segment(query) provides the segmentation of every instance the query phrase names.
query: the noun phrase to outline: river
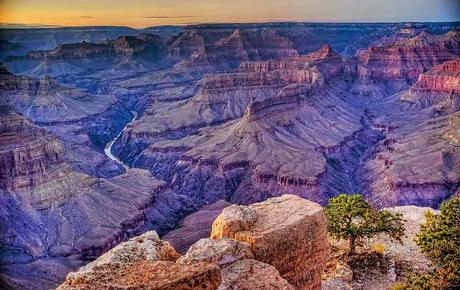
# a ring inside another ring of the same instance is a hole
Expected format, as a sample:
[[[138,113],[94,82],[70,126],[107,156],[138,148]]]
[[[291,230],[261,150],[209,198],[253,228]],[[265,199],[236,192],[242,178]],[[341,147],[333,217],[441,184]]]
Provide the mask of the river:
[[[112,160],[123,166],[125,169],[129,169],[130,167],[121,160],[112,154],[112,148],[113,144],[117,141],[118,137],[119,139],[123,133],[126,129],[130,123],[134,122],[137,118],[137,112],[133,111],[130,112],[133,114],[133,119],[125,125],[125,126],[113,140],[108,143],[107,144],[104,149],[105,155]]]

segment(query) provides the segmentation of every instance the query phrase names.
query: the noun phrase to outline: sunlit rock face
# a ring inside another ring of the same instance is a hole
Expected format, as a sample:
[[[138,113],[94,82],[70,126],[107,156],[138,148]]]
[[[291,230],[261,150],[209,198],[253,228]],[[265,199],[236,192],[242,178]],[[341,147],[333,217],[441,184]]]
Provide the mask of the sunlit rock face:
[[[329,251],[327,238],[326,221],[322,207],[299,197],[290,195],[283,196],[269,199],[261,203],[256,203],[249,206],[232,206],[225,209],[213,223],[211,235],[211,239],[231,238],[250,244],[255,259],[272,265],[279,270],[281,276],[299,289],[317,289],[321,287],[321,276],[324,264],[328,257]]]
[[[458,97],[460,94],[460,58],[445,62],[420,75],[416,83],[407,91],[400,93],[400,100],[410,103],[413,106],[419,108],[426,108],[431,107],[434,112],[444,115],[450,113],[454,113],[460,109],[460,98]]]
[[[248,207],[232,205],[224,209],[214,222],[212,227],[211,238],[202,239],[193,244],[183,256],[179,257],[169,243],[162,240],[153,231],[134,238],[117,246],[91,263],[68,275],[58,289],[107,289],[114,288],[183,289],[290,289],[321,289],[321,273],[328,256],[328,242],[326,232],[326,222],[322,206],[292,195],[284,195]]]
[[[398,40],[378,46],[371,47],[358,53],[358,76],[362,79],[371,79],[375,80],[399,82],[411,84],[415,82],[420,74],[428,70],[434,66],[457,57],[460,55],[460,35],[458,31],[452,31],[442,35],[434,35],[423,32],[413,38]]]

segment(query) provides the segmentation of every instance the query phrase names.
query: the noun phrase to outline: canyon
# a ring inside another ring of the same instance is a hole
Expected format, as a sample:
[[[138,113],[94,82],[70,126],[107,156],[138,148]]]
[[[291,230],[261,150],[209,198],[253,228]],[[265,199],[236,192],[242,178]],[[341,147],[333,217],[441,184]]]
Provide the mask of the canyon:
[[[263,24],[204,24],[179,27],[155,27],[139,30],[124,28],[93,28],[84,33],[67,28],[5,30],[0,39],[21,46],[4,57],[0,66],[0,233],[2,282],[12,289],[52,289],[86,289],[101,278],[100,287],[112,287],[110,278],[117,277],[121,287],[136,286],[139,273],[149,273],[145,278],[151,287],[179,289],[188,283],[207,285],[204,289],[232,289],[232,285],[263,287],[260,277],[282,289],[320,289],[321,272],[328,255],[325,221],[321,213],[329,199],[341,193],[361,193],[376,208],[411,206],[435,208],[460,192],[460,37],[458,23],[323,24],[307,23],[267,23]],[[207,252],[236,251],[237,260],[223,263],[218,256],[202,258]],[[139,249],[142,258],[118,256],[124,247]],[[307,229],[293,237],[285,219]],[[259,276],[243,281],[248,269],[254,269]],[[284,244],[289,244],[293,251],[279,256]],[[245,230],[231,228],[242,218]],[[306,251],[305,241],[315,245],[315,251]],[[317,227],[314,234],[308,235],[310,221]],[[171,281],[171,273],[177,273],[178,280]],[[300,267],[306,260],[311,267]]]

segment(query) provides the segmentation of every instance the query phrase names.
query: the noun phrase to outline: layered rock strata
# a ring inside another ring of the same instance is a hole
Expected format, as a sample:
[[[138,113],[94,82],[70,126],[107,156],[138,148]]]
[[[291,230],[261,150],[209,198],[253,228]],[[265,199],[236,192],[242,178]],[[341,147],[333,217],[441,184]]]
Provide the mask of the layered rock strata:
[[[72,122],[87,118],[92,115],[99,114],[107,110],[116,103],[116,98],[105,95],[92,95],[74,88],[60,86],[51,76],[46,76],[40,79],[36,79],[23,76],[16,76],[8,72],[6,68],[2,65],[0,68],[0,94],[2,97],[1,103],[10,105],[20,112],[35,122],[43,123],[64,122]]]
[[[350,107],[347,101],[338,99],[336,93],[322,92],[322,83],[320,77],[317,82],[309,86],[301,84],[286,87],[275,97],[251,103],[247,108],[243,118],[214,127],[200,130],[198,134],[185,137],[178,140],[164,141],[153,144],[140,155],[136,164],[141,167],[150,169],[153,174],[170,181],[171,176],[167,172],[173,172],[182,177],[174,179],[177,183],[188,179],[187,175],[202,176],[206,178],[225,180],[225,184],[219,185],[222,189],[214,187],[208,189],[213,191],[216,198],[228,198],[237,203],[249,203],[261,200],[265,197],[281,192],[292,192],[322,203],[327,198],[320,190],[320,181],[326,170],[326,154],[335,150],[361,127],[361,112]],[[290,140],[288,147],[284,140]],[[227,188],[234,191],[228,193]]]
[[[298,51],[294,49],[292,44],[288,38],[281,36],[274,31],[269,29],[265,30],[242,30],[237,28],[230,36],[221,39],[212,45],[208,45],[192,54],[190,58],[176,65],[177,68],[182,70],[203,71],[209,72],[214,71],[223,71],[230,70],[237,67],[241,62],[262,60],[276,58],[283,58],[298,55]]]
[[[67,272],[98,256],[135,233],[139,233],[149,227],[162,231],[174,227],[187,207],[187,201],[170,190],[165,183],[152,177],[146,170],[130,169],[123,175],[108,179],[97,178],[75,172],[63,161],[62,154],[63,146],[50,134],[38,128],[22,116],[2,107],[0,118],[1,159],[0,178],[0,201],[2,205],[0,239],[3,246],[2,277],[10,287],[32,287],[53,288]],[[25,272],[32,272],[32,276],[24,276]]]
[[[457,57],[460,55],[460,36],[459,31],[454,30],[443,35],[436,35],[423,32],[413,38],[398,40],[378,46],[371,47],[358,53],[358,77],[361,79],[369,79],[383,81],[390,81],[407,83],[412,84],[418,79],[418,75],[428,70],[434,66]]]
[[[42,130],[35,128],[33,124],[22,116],[15,113],[10,107],[4,106],[0,106],[1,113],[0,138],[0,157],[1,163],[0,172],[0,187],[5,190],[10,190],[14,191],[23,188],[28,188],[39,185],[63,175],[69,168],[62,165],[62,155],[64,148],[54,137]]]
[[[410,90],[402,92],[389,98],[387,102],[374,110],[384,112],[381,116],[374,121],[374,126],[385,132],[385,137],[376,149],[373,156],[361,170],[363,178],[371,181],[368,190],[371,199],[377,203],[385,205],[410,204],[433,206],[452,195],[460,184],[460,170],[457,165],[460,157],[458,152],[459,112],[460,96],[456,93],[459,81],[458,60],[444,63],[421,75],[419,79]],[[385,112],[392,112],[392,117],[386,117]]]

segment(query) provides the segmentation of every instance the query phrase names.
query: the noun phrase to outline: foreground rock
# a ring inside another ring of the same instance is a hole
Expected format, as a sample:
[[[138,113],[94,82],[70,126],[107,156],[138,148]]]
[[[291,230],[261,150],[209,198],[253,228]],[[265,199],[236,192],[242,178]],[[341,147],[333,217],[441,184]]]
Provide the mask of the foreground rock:
[[[254,260],[248,259],[236,262],[222,270],[222,275],[223,279],[222,283],[218,289],[221,290],[244,289],[256,289],[279,290],[294,290],[296,288],[289,284],[285,279],[281,277],[277,269],[271,265]]]
[[[319,289],[321,285],[321,275],[324,263],[328,255],[328,246],[325,219],[322,208],[318,205],[296,196],[286,195],[247,207],[228,206],[214,223],[212,236],[220,239],[202,239],[190,247],[186,254],[178,259],[178,255],[168,242],[162,241],[155,232],[148,232],[119,245],[93,262],[83,267],[77,272],[69,274],[66,280],[58,289],[102,289],[125,288],[160,289],[218,289],[222,290],[239,289]]]
[[[322,208],[318,205],[293,195],[286,195],[270,199],[264,202],[251,205],[247,207],[233,206],[226,208],[213,224],[211,238],[216,239],[228,237],[251,244],[252,249],[255,259],[273,265],[280,272],[282,277],[286,279],[298,289],[318,289],[321,285],[321,276],[324,264],[327,259],[329,250],[327,237],[326,220]]]
[[[251,251],[250,244],[231,239],[212,240],[208,238],[209,239],[202,239],[195,243],[187,252],[187,253],[178,260],[179,263],[190,264],[198,262],[211,262],[217,264],[222,268],[242,259],[251,259],[255,257]]]
[[[158,261],[175,261],[179,258],[179,254],[175,250],[168,242],[161,240],[156,232],[152,231],[143,234],[117,246],[98,258],[97,260],[79,269],[80,272],[68,274],[73,279],[77,279],[83,273],[93,271],[105,264],[118,263],[122,264],[143,261],[153,262]]]
[[[174,261],[180,256],[167,242],[160,240],[156,232],[148,232],[119,245],[100,257],[95,261],[83,267],[77,272],[69,274],[65,282],[57,289],[103,289],[124,288],[171,289],[216,289],[221,281],[219,268],[215,264],[198,262],[192,266],[175,264]]]
[[[71,279],[67,280],[64,284],[57,288],[61,290],[74,289],[139,289],[174,290],[182,290],[217,289],[221,282],[220,272],[218,267],[214,264],[198,263],[191,266],[178,265],[172,262],[162,261],[152,263],[144,262],[139,262],[128,264],[107,264],[98,268],[96,272],[91,273],[75,280]]]

